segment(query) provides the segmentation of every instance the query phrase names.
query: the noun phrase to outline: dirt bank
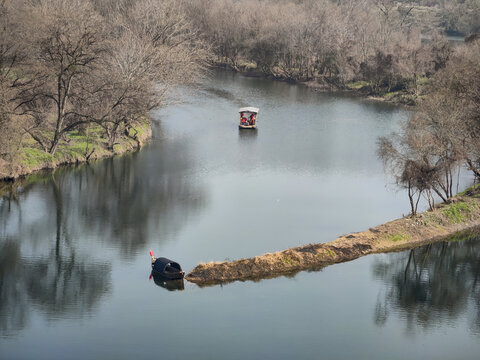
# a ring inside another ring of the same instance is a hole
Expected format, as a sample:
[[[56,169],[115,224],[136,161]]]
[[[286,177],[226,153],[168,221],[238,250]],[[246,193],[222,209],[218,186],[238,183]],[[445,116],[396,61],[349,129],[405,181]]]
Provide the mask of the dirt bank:
[[[230,262],[214,262],[197,265],[185,278],[201,286],[218,284],[235,281],[257,280],[291,274],[306,270],[318,270],[328,265],[352,260],[368,254],[397,251],[416,247],[425,244],[441,240],[455,240],[475,232],[480,225],[480,186],[469,190],[453,199],[450,204],[442,204],[433,211],[429,211],[413,217],[401,218],[362,232],[344,235],[329,243],[312,244],[254,257]]]

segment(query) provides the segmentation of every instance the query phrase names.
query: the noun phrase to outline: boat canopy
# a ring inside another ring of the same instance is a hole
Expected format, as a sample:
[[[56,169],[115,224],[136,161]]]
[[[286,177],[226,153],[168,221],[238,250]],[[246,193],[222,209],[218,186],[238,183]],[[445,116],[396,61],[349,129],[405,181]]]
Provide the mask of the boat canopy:
[[[153,265],[153,269],[158,272],[161,273],[165,272],[167,266],[170,266],[174,268],[178,269],[178,271],[182,271],[181,266],[177,263],[171,260],[166,258],[161,257],[156,259]]]
[[[239,113],[246,112],[254,113],[258,113],[259,112],[259,108],[253,107],[243,107],[239,109]]]

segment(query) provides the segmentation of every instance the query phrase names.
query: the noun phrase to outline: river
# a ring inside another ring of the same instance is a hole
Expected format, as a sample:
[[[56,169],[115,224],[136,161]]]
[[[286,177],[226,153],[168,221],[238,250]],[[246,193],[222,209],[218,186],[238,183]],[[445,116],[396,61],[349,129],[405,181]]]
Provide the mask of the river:
[[[397,191],[376,156],[376,138],[397,129],[410,114],[404,108],[339,95],[317,93],[301,86],[246,77],[226,72],[215,72],[197,89],[182,92],[182,101],[154,113],[154,140],[140,152],[76,167],[60,168],[52,174],[36,175],[0,201],[0,359],[132,359],[164,358],[169,359],[347,359],[470,359],[478,357],[480,342],[479,242],[474,240],[435,245],[410,252],[374,255],[314,272],[302,272],[296,276],[202,288],[187,282],[173,286],[150,279],[149,250],[179,262],[187,272],[200,262],[231,260],[309,243],[331,241],[341,234],[364,230],[407,213],[409,208],[406,194]],[[239,131],[237,108],[244,105],[259,106],[258,131]],[[462,177],[462,186],[471,179]]]

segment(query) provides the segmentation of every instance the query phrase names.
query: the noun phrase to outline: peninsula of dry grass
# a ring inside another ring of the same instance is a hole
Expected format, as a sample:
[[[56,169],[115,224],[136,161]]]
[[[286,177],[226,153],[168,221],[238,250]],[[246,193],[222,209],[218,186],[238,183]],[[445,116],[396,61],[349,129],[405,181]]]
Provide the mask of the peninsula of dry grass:
[[[212,285],[236,281],[257,280],[285,275],[292,275],[300,271],[309,270],[318,270],[328,265],[353,260],[362,256],[375,253],[381,253],[404,250],[441,240],[456,240],[464,238],[476,233],[477,229],[480,225],[480,187],[473,187],[451,199],[450,204],[441,204],[432,211],[428,211],[413,217],[406,217],[383,224],[365,231],[341,236],[332,242],[306,245],[272,253],[268,253],[248,259],[243,259],[230,262],[213,262],[200,264],[187,274],[186,279],[201,286]]]

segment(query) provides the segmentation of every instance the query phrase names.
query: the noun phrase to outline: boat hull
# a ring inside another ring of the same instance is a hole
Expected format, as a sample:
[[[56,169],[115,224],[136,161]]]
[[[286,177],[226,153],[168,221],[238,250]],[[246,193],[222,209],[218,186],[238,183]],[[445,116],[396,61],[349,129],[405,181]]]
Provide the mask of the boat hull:
[[[153,275],[160,276],[166,279],[170,280],[183,279],[185,274],[185,272],[183,271],[174,272],[166,271],[157,271],[154,267],[152,270]]]
[[[239,128],[242,129],[256,129],[256,125],[239,125]]]

